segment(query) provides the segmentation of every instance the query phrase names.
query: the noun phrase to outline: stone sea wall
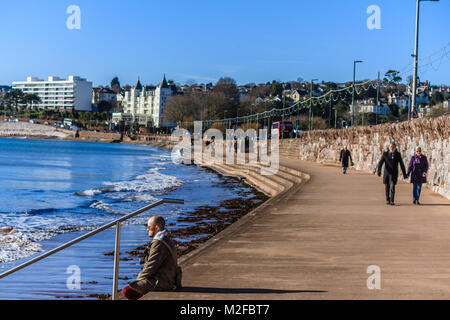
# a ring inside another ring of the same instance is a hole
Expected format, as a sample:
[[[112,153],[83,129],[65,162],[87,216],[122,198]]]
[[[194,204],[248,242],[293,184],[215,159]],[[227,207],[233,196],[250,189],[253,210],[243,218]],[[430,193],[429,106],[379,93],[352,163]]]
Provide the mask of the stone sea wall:
[[[351,152],[356,169],[373,173],[383,152],[387,150],[391,141],[395,142],[402,155],[406,168],[417,146],[421,146],[423,152],[427,157],[430,164],[427,187],[450,199],[450,114],[435,118],[425,118],[417,119],[407,122],[374,126],[367,126],[341,130],[320,130],[309,132],[304,132],[301,138],[280,140],[280,154],[288,157],[325,163],[338,163],[340,151],[345,144]]]

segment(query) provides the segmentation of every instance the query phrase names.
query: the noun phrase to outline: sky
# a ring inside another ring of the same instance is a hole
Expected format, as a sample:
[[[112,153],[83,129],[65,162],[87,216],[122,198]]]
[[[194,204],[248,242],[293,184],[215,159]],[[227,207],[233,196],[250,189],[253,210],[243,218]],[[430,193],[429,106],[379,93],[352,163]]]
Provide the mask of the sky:
[[[120,1],[116,0],[23,0],[19,1],[3,1],[0,7],[0,85],[11,85],[12,81],[24,81],[28,75],[46,79],[50,75],[66,78],[70,75],[78,75],[92,81],[94,85],[109,85],[112,78],[117,76],[122,84],[135,84],[139,76],[143,84],[158,84],[164,75],[178,83],[194,80],[199,83],[215,82],[221,77],[231,77],[239,84],[295,80],[300,77],[307,81],[313,78],[326,81],[344,82],[353,79],[353,60],[363,60],[357,65],[356,79],[376,79],[378,72],[384,73],[389,69],[404,70],[403,79],[412,73],[416,6],[416,0],[286,0],[282,1],[254,0],[173,0],[169,1],[139,0]],[[450,43],[450,26],[448,19],[450,0],[437,2],[421,1],[419,59],[429,56]],[[450,52],[439,65],[441,53],[419,63],[419,75],[422,81],[429,80],[433,84],[450,84]],[[66,10],[71,4],[80,7],[80,29],[68,29],[67,20],[74,21]],[[366,12],[370,5],[379,6],[380,29],[368,29],[367,20],[373,22],[373,12]],[[420,67],[436,59],[432,65]]]

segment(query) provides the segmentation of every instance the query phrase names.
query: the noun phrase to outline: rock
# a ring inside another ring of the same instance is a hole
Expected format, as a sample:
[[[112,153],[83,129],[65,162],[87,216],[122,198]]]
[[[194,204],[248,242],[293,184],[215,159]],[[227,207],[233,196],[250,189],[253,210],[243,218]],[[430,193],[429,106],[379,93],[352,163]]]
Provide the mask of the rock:
[[[17,231],[12,228],[14,227],[8,226],[4,227],[0,227],[0,235],[4,235],[17,232]]]

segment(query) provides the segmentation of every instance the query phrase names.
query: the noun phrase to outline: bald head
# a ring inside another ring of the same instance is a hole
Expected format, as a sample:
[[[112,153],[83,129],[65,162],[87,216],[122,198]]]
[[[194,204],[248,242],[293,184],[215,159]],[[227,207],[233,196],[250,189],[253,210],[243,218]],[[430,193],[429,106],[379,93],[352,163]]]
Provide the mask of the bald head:
[[[159,226],[161,230],[164,230],[165,226],[165,219],[163,217],[159,216],[153,216],[148,220],[148,224],[151,224]]]
[[[148,231],[148,235],[151,237],[153,237],[160,231],[164,230],[165,226],[165,221],[163,217],[159,216],[151,216],[153,217],[149,218],[147,226]]]

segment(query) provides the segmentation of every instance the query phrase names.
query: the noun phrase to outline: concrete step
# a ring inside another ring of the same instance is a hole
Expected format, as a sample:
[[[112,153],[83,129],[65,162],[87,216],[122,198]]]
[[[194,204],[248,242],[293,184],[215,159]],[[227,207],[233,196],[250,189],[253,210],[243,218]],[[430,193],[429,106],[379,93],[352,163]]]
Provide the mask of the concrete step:
[[[274,180],[278,183],[283,185],[286,189],[292,187],[294,183],[302,182],[301,181],[301,179],[288,174],[278,170],[277,174],[271,175],[266,175],[263,177],[267,177]],[[261,175],[261,167],[257,165],[243,165],[245,171],[246,170],[251,171],[255,173],[256,174]],[[233,165],[233,167],[235,167],[240,165]]]
[[[214,167],[225,172],[230,173],[236,175],[241,175],[245,177],[245,181],[260,190],[264,193],[272,197],[284,190],[284,187],[273,183],[269,183],[265,180],[260,179],[254,175],[250,174],[223,164],[214,164]]]

